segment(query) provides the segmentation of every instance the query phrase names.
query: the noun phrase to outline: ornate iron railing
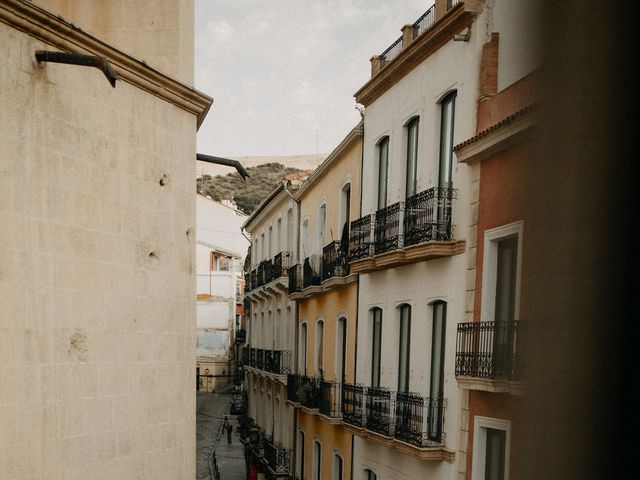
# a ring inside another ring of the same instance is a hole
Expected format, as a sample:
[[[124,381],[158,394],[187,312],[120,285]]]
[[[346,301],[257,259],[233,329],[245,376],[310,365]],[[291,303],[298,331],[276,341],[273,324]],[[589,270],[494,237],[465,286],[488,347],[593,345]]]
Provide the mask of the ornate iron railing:
[[[279,278],[281,276],[286,276],[291,265],[292,253],[287,251],[282,251],[275,255],[273,259],[273,279]]]
[[[290,374],[287,381],[288,399],[294,402],[300,403],[308,408],[318,408],[320,400],[320,390],[319,381],[317,378]]]
[[[276,374],[285,374],[290,372],[290,365],[291,351],[275,350],[273,352],[273,359],[272,372]]]
[[[414,39],[430,28],[435,22],[436,16],[435,5],[430,8],[420,17],[413,23],[414,29]]]
[[[321,285],[321,273],[319,268],[314,268],[314,265],[312,265],[312,258],[308,257],[304,259],[303,272],[303,288],[307,288],[314,285]]]
[[[256,361],[255,368],[259,369],[260,370],[264,370],[265,364],[265,351],[262,349],[256,349]]]
[[[506,380],[520,380],[522,365],[519,344],[521,340],[522,331],[521,322],[515,321],[508,322],[481,322],[459,323],[457,330],[456,365],[456,376],[466,376],[478,378]]]
[[[398,202],[376,211],[374,233],[374,244],[375,254],[379,254],[400,248],[402,248],[403,244],[401,228],[402,214],[404,211],[404,202]]]
[[[258,268],[256,267],[251,271],[250,276],[251,288],[252,290],[258,287]]]
[[[381,64],[383,66],[385,66],[399,55],[402,50],[402,35],[397,40],[388,47],[385,51],[380,54]]]
[[[348,258],[348,246],[343,244],[339,241],[334,241],[323,248],[322,273],[322,280],[326,280],[333,277],[340,277],[348,275],[349,271]]]
[[[285,474],[290,473],[291,461],[291,454],[290,450],[283,447],[279,442],[275,442],[271,439],[265,439],[264,444],[264,457],[270,470],[276,474]]]
[[[368,387],[366,393],[366,428],[386,436],[393,436],[394,429],[393,402],[396,393],[385,388],[379,387]]]
[[[444,428],[444,410],[446,406],[446,400],[441,398],[427,398],[415,393],[399,392],[396,394],[395,415],[395,426],[394,437],[418,447],[435,447],[444,445],[445,441]]]
[[[302,266],[301,264],[297,264],[289,268],[288,272],[289,276],[289,285],[288,290],[289,294],[300,292],[302,289],[303,283]]]
[[[250,353],[249,361],[248,365],[252,367],[256,367],[256,348],[251,348],[249,349]]]
[[[342,387],[342,413],[344,422],[359,427],[364,428],[366,425],[366,416],[365,393],[366,388],[362,385],[344,383]]]
[[[372,242],[371,237],[374,215],[367,215],[351,222],[349,234],[349,260],[356,260],[368,257],[371,255],[371,248]]]
[[[319,409],[320,413],[326,416],[334,418],[338,418],[342,416],[342,384],[337,382],[327,381],[320,381],[320,394]]]
[[[434,240],[448,241],[452,239],[451,211],[452,201],[457,195],[456,189],[433,187],[410,197],[405,201],[404,222],[404,230],[403,237],[405,246],[412,245]]]

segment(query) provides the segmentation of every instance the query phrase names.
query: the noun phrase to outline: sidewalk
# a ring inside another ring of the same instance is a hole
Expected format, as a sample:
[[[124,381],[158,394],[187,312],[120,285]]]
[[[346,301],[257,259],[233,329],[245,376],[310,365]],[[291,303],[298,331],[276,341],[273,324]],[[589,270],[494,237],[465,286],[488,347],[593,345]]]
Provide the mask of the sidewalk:
[[[239,438],[239,430],[237,426],[237,417],[229,414],[232,397],[232,393],[206,393],[198,392],[196,399],[197,423],[197,447],[198,451],[197,480],[212,480],[212,473],[213,455],[215,451],[218,469],[220,476],[220,480],[246,480],[244,453],[244,447]],[[225,415],[233,426],[232,442],[228,445],[226,432],[222,433],[222,426]]]

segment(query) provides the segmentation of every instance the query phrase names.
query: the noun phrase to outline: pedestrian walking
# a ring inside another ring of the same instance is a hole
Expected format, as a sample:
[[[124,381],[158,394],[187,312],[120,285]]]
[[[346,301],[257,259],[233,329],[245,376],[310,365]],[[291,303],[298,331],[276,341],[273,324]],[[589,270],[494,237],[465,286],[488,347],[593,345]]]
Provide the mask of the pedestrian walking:
[[[229,423],[226,428],[227,430],[227,434],[228,444],[232,443],[231,442],[232,431],[233,429],[232,425]]]

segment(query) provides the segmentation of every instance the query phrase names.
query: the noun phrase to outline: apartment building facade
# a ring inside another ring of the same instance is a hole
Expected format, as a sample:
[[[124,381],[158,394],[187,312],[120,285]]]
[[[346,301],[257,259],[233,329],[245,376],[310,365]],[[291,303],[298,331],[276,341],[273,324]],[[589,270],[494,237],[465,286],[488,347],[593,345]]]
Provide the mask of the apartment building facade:
[[[243,265],[249,242],[242,234],[241,226],[248,217],[230,205],[221,203],[201,195],[196,196],[196,306],[197,328],[196,363],[197,387],[199,391],[213,391],[237,380],[237,353],[235,347],[237,336],[241,336],[240,326],[243,309],[244,280]]]
[[[295,353],[296,317],[296,303],[288,298],[289,270],[297,261],[299,206],[294,196],[309,172],[287,175],[275,189],[258,207],[242,226],[251,239],[250,262],[245,293],[249,308],[246,314],[247,344],[244,349],[245,386],[249,401],[247,414],[253,422],[242,429],[241,434],[247,446],[248,467],[251,474],[260,474],[267,478],[276,478],[288,475],[291,471],[293,463],[293,432],[295,428],[295,409],[287,403],[287,376],[291,371]],[[252,433],[251,442],[248,433],[250,429]]]
[[[474,305],[472,317],[457,325],[456,375],[459,386],[468,397],[467,452],[465,478],[471,480],[502,480],[523,476],[517,459],[523,457],[526,378],[523,352],[531,319],[520,318],[520,310],[526,300],[520,294],[527,289],[526,283],[529,260],[527,234],[532,225],[527,220],[527,169],[533,158],[532,136],[539,122],[538,102],[540,97],[536,70],[540,62],[534,50],[537,12],[535,2],[501,2],[494,2],[489,12],[490,26],[483,49],[478,102],[476,134],[454,146],[458,163],[469,165],[472,216],[470,230],[477,232],[475,262],[469,270],[471,281],[467,288]]]
[[[295,436],[296,442],[295,474],[296,478],[321,479],[328,478],[351,479],[352,434],[342,426],[343,384],[354,382],[355,364],[355,345],[357,318],[357,275],[350,273],[348,262],[349,230],[351,219],[359,217],[360,173],[363,128],[360,123],[345,138],[305,182],[296,195],[300,208],[300,223],[299,262],[290,269],[289,298],[295,300],[298,308],[296,369],[288,376],[288,403],[294,405],[296,410]]]
[[[362,194],[361,217],[351,223],[350,270],[359,274],[357,361],[355,383],[344,386],[343,419],[355,435],[353,462],[354,478],[444,478],[456,479],[466,471],[466,428],[460,413],[467,402],[455,380],[456,325],[471,309],[466,288],[468,262],[475,257],[475,243],[469,241],[468,166],[455,164],[452,147],[475,132],[479,64],[484,40],[485,2],[437,2],[421,18],[402,28],[402,36],[380,55],[372,57],[372,77],[354,96],[364,107],[363,185],[372,185]]]
[[[114,478],[194,479],[195,475],[195,393],[192,382],[195,359],[195,213],[194,190],[196,133],[213,100],[193,88],[193,2],[158,0],[150,10],[140,3],[116,1],[0,1],[0,43],[4,52],[0,78],[0,137],[3,143],[0,236],[0,448],[0,479],[46,478],[51,480]],[[52,59],[75,60],[73,65],[48,61]],[[88,68],[89,61],[102,67]]]

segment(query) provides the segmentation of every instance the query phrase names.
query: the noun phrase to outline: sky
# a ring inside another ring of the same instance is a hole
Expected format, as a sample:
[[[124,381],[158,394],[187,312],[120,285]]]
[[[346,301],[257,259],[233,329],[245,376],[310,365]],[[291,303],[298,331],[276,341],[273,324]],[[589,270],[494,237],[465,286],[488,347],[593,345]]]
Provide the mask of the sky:
[[[232,157],[267,155],[298,155],[330,153],[361,119],[353,95],[370,77],[370,57],[383,51],[400,36],[402,26],[413,22],[434,3],[429,0],[195,0],[195,85],[197,89],[213,97],[214,103],[198,133],[198,152],[217,156]]]

